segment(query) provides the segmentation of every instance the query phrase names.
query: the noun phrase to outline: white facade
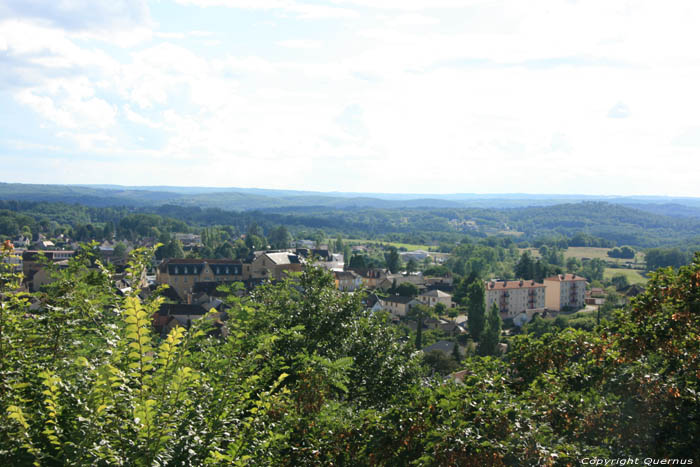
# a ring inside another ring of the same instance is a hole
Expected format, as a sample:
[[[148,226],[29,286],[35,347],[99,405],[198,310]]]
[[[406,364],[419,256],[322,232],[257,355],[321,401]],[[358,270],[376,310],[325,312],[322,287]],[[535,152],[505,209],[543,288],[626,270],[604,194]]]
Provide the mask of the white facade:
[[[487,312],[495,302],[500,310],[501,318],[512,318],[524,312],[531,312],[534,310],[544,310],[545,306],[545,285],[531,281],[490,281],[485,283]]]

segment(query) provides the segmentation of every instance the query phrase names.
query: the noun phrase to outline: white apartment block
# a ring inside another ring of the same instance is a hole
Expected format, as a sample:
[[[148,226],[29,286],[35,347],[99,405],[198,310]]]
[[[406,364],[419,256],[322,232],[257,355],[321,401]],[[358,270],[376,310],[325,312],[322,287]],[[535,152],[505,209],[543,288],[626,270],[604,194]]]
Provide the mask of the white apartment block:
[[[493,303],[496,303],[503,319],[512,318],[522,313],[526,313],[529,317],[534,311],[544,311],[545,305],[545,285],[531,280],[526,281],[522,280],[514,281],[489,281],[485,283],[487,312],[491,309]]]
[[[546,308],[553,310],[560,311],[565,308],[578,309],[584,307],[585,303],[586,278],[574,274],[561,274],[543,279],[546,287]]]

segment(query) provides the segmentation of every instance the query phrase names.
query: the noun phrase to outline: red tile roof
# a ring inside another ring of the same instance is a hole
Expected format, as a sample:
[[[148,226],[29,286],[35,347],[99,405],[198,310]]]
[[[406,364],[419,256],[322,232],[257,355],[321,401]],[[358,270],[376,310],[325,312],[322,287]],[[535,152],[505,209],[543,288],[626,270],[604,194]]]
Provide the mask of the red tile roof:
[[[547,281],[585,281],[587,280],[583,277],[579,275],[573,274],[561,274],[563,275],[558,275],[545,278],[544,280]]]
[[[489,290],[518,289],[525,288],[533,288],[544,287],[544,284],[538,283],[532,280],[525,281],[491,281],[486,283],[486,289]]]

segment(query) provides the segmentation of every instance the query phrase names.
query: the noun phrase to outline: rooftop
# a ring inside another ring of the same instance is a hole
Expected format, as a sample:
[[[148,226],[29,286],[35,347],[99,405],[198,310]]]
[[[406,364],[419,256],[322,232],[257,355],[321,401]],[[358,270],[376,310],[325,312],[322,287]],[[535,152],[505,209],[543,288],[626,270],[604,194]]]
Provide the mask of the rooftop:
[[[573,274],[561,274],[559,275],[552,276],[544,279],[546,281],[585,281],[587,280],[583,277],[579,275]]]
[[[518,281],[490,281],[486,283],[487,290],[497,290],[514,289],[531,288],[535,288],[544,287],[545,284],[537,283],[533,280],[522,280]]]

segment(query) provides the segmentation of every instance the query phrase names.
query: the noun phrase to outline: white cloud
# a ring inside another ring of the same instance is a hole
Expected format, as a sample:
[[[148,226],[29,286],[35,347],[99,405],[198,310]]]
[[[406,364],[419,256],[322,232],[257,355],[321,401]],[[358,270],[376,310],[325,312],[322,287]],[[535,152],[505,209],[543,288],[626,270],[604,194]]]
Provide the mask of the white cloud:
[[[609,118],[615,118],[619,119],[624,118],[628,118],[630,114],[629,108],[622,102],[619,102],[611,108],[607,114]]]
[[[700,42],[696,3],[664,5],[643,0],[621,8],[618,2],[506,2],[502,7],[487,1],[385,1],[352,0],[320,3],[286,0],[180,0],[181,5],[244,8],[277,23],[272,35],[262,21],[251,31],[176,30],[154,31],[142,19],[109,23],[104,37],[140,30],[122,49],[108,44],[86,18],[74,30],[59,21],[17,17],[0,22],[0,87],[37,116],[57,138],[43,142],[44,146],[89,156],[138,158],[142,167],[168,178],[168,183],[191,184],[198,178],[208,184],[245,186],[252,183],[249,173],[271,167],[286,174],[276,187],[378,191],[473,192],[535,191],[630,193],[646,185],[649,192],[699,193],[691,175],[697,163],[690,156],[697,140],[700,67],[693,44]],[[329,17],[350,14],[353,21],[318,23],[321,29],[300,29],[298,19]],[[197,29],[206,27],[205,17],[241,13],[213,8],[198,13]],[[320,37],[324,27],[334,32],[328,43],[302,37]],[[313,49],[313,54],[291,53],[284,48]],[[205,48],[206,41],[221,41],[216,48]],[[624,175],[633,160],[634,177]],[[140,183],[151,184],[166,180],[145,179]],[[661,155],[667,159],[661,168],[656,162]]]
[[[102,32],[133,29],[150,24],[150,17],[147,5],[145,0],[60,0],[46,2],[42,0],[4,0],[0,7],[0,17],[10,18],[10,17],[31,19],[47,26],[65,30],[78,31],[98,30]]]
[[[402,26],[426,26],[435,25],[441,21],[437,18],[421,14],[411,13],[406,13],[398,16],[389,20],[389,25],[401,27]]]
[[[305,39],[291,39],[287,40],[278,41],[277,44],[283,47],[297,49],[317,49],[321,47],[321,43],[320,41]]]
[[[290,13],[301,19],[347,18],[354,18],[358,16],[358,13],[351,9],[316,3],[288,0],[175,0],[179,4],[203,7],[224,7],[240,9],[257,10],[262,10],[272,12]]]

